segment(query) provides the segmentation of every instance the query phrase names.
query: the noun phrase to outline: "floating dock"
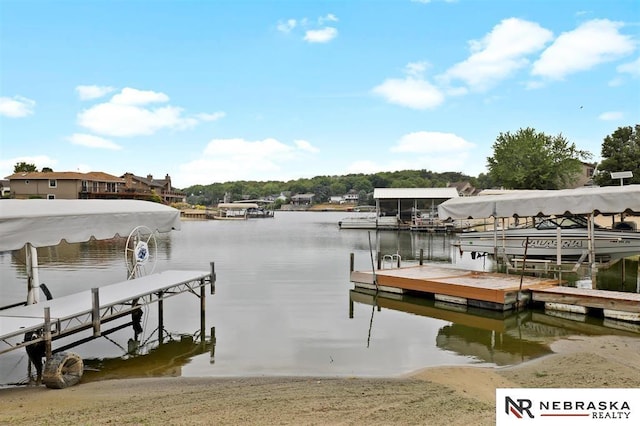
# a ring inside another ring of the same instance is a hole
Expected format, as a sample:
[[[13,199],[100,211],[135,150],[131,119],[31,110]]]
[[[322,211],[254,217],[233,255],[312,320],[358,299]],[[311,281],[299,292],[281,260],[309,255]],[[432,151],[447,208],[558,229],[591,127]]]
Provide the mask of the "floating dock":
[[[47,346],[47,358],[50,358],[52,341],[64,337],[74,335],[83,331],[92,329],[94,338],[106,332],[103,328],[104,324],[116,319],[129,315],[143,306],[153,303],[159,303],[159,330],[163,330],[163,302],[165,298],[186,292],[191,292],[200,298],[201,324],[201,339],[204,339],[205,286],[210,284],[212,295],[215,288],[215,275],[212,263],[210,271],[165,271],[118,283],[88,290],[35,304],[16,307],[0,311],[0,354],[32,344],[44,341]],[[42,337],[28,342],[23,341],[26,332],[44,330]],[[78,337],[79,344],[85,340]]]
[[[398,260],[398,267],[390,269],[378,269],[374,271],[354,271],[351,267],[350,278],[355,287],[392,293],[415,293],[419,295],[432,297],[437,301],[499,311],[506,311],[534,303],[544,303],[545,310],[565,312],[575,314],[594,314],[618,321],[640,323],[640,293],[634,293],[561,286],[561,282],[557,279],[512,274],[480,272],[434,265],[401,266]]]
[[[435,299],[440,301],[502,311],[516,308],[517,304],[527,302],[530,298],[530,291],[535,288],[542,288],[560,285],[558,280],[552,279],[472,271],[432,265],[419,265],[393,269],[379,270],[366,272],[362,271],[352,271],[350,278],[356,287],[375,289],[377,284],[379,291],[403,293],[408,291],[435,295]]]
[[[553,288],[539,288],[532,291],[532,302],[544,302],[546,310],[554,310],[580,314],[601,313],[605,318],[640,323],[640,293],[636,293],[569,287],[557,287]]]

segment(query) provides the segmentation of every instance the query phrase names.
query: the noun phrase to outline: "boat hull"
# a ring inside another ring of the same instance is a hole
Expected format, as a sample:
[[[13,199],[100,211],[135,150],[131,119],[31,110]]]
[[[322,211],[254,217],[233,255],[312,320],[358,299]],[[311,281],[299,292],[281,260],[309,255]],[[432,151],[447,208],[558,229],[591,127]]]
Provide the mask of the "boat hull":
[[[589,252],[589,239],[586,230],[578,229],[565,229],[558,235],[556,230],[513,229],[505,231],[498,231],[495,236],[493,231],[473,232],[459,234],[457,243],[461,251],[482,254],[503,253],[509,257],[522,257],[526,254],[527,258],[556,259],[560,251],[561,258],[567,260],[580,258]],[[621,258],[640,254],[640,232],[626,232],[597,230],[594,235],[594,250],[596,259],[604,260]],[[560,250],[557,249],[560,242]]]

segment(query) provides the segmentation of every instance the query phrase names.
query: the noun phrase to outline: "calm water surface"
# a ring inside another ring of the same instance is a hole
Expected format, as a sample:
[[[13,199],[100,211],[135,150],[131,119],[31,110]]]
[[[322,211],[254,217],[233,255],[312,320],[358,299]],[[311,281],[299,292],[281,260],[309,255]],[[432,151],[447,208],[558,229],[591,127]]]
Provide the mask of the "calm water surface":
[[[152,350],[157,340],[157,305],[146,307],[138,355],[128,355],[133,332],[129,327],[72,349],[86,359],[88,379],[155,375],[210,376],[284,375],[333,376],[395,376],[428,366],[473,364],[510,365],[548,353],[546,342],[571,334],[630,334],[605,326],[601,320],[551,317],[536,311],[505,314],[440,306],[432,301],[407,297],[376,297],[365,292],[353,292],[349,277],[349,256],[354,253],[356,270],[370,270],[369,235],[373,248],[385,254],[400,253],[404,261],[416,260],[421,248],[430,260],[478,270],[493,268],[489,261],[461,257],[450,246],[449,236],[402,232],[370,232],[363,230],[339,230],[337,224],[345,213],[277,212],[274,219],[239,221],[184,221],[181,230],[158,237],[157,271],[172,269],[208,270],[211,261],[216,263],[216,295],[207,295],[206,310],[207,345],[197,345],[191,336],[200,330],[199,299],[188,293],[165,300],[165,326],[169,343]],[[123,238],[39,249],[40,275],[55,297],[126,279]],[[23,252],[0,253],[0,305],[23,301],[26,293]],[[26,375],[26,355],[19,349],[0,356],[0,384],[20,382]]]

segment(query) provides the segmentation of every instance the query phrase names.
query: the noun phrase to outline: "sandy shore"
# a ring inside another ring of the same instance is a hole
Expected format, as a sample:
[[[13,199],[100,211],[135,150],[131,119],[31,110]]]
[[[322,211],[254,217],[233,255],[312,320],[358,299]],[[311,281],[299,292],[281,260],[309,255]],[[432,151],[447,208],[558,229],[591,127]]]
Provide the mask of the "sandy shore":
[[[255,378],[163,378],[117,380],[85,383],[63,390],[50,390],[43,387],[28,387],[0,390],[0,424],[54,424],[58,425],[125,424],[229,424],[331,424],[351,425],[375,424],[491,425],[495,423],[495,389],[500,387],[603,388],[640,388],[640,338],[603,336],[565,339],[552,344],[553,354],[521,365],[505,368],[449,367],[428,368],[400,378],[378,379],[350,378],[263,377]]]

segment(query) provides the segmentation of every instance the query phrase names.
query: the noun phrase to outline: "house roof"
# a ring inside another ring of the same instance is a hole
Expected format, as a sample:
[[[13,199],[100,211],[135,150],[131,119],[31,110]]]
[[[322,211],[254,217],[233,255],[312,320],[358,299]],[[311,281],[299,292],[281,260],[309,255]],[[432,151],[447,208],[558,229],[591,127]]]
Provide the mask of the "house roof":
[[[374,188],[374,199],[450,199],[459,197],[458,191],[453,187],[447,188]]]
[[[6,177],[6,179],[13,180],[43,180],[48,179],[71,180],[82,180],[108,182],[120,182],[124,183],[124,179],[104,172],[90,172],[86,173],[74,172],[18,172]]]
[[[162,181],[152,179],[147,179],[149,178],[133,175],[132,174],[132,178],[145,184],[148,186],[152,187],[156,187],[161,188],[159,187],[164,187],[164,183],[160,183]],[[162,182],[167,182],[163,179]]]

